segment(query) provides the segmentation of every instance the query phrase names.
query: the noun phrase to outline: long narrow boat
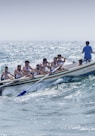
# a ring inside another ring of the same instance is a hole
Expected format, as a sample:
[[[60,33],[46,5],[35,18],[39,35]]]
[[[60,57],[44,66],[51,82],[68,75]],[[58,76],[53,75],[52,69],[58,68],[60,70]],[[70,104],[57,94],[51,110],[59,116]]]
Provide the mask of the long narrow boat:
[[[95,74],[95,61],[90,61],[92,62],[85,62],[81,65],[77,64],[79,63],[75,63],[69,64],[64,66],[64,70],[57,72],[56,72],[52,74],[51,74],[44,79],[44,81],[45,81],[49,82],[54,81],[60,78],[73,77],[83,76],[87,76],[93,74]],[[12,87],[12,89],[15,88],[22,86],[22,88],[25,83],[26,85],[30,83],[31,84],[33,84],[38,81],[45,76],[41,75],[39,75],[34,78],[24,77],[17,79],[12,80],[8,80],[0,81],[0,92],[3,92],[5,89],[6,88]]]

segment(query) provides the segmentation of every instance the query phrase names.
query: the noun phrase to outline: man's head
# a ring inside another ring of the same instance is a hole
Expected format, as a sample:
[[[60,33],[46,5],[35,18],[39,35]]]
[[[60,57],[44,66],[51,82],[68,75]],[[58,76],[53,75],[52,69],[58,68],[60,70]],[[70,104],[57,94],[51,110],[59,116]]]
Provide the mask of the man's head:
[[[29,66],[29,62],[30,63],[27,59],[25,62],[25,66]]]
[[[86,45],[89,45],[89,41],[86,41]]]
[[[8,71],[8,66],[5,66],[5,71]]]

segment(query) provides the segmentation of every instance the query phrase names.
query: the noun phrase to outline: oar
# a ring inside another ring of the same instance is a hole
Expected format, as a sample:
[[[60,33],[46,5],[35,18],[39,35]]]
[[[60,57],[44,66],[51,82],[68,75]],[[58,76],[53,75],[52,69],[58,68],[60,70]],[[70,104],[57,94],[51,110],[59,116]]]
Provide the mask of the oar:
[[[27,93],[28,93],[28,92],[32,87],[36,87],[35,86],[46,78],[52,73],[53,73],[61,67],[59,66],[53,70],[49,73],[47,74],[34,84],[30,86],[30,87],[25,90],[24,90],[17,95],[18,98],[18,96],[22,96]]]

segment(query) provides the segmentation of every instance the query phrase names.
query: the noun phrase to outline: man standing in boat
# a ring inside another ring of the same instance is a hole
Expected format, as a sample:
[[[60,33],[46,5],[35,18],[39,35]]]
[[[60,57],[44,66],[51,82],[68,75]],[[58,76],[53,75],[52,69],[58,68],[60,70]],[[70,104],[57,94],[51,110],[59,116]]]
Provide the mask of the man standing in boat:
[[[86,45],[83,49],[82,53],[84,53],[84,61],[89,62],[91,61],[92,57],[91,53],[94,53],[91,46],[88,44],[90,44],[89,41],[86,41]]]

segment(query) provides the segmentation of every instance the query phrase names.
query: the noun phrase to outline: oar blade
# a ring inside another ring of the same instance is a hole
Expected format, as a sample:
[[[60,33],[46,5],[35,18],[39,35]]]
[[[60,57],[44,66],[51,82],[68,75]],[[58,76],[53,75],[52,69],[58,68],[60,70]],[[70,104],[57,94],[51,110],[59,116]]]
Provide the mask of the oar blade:
[[[23,91],[19,94],[18,93],[17,97],[22,96],[28,92],[25,90]]]
[[[32,85],[27,89],[18,94],[17,97],[25,95],[30,89],[35,87],[37,84],[41,82],[51,74],[49,73],[47,74],[39,80],[33,85]],[[58,69],[61,67],[59,66],[53,70],[52,73],[53,73]]]

